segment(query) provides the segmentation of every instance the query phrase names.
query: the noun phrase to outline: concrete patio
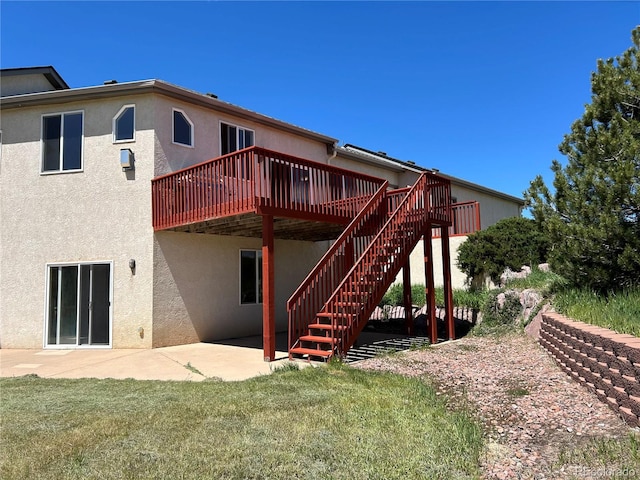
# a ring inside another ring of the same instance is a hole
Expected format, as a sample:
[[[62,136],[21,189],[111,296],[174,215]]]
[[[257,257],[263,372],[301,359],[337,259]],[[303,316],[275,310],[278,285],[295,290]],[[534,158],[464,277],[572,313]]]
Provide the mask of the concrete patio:
[[[0,377],[10,377],[34,374],[44,378],[102,378],[150,380],[201,381],[212,378],[228,381],[238,381],[261,375],[268,375],[278,366],[288,362],[286,334],[278,334],[276,338],[276,362],[263,362],[262,336],[224,340],[214,343],[199,343],[150,349],[0,349]],[[429,343],[425,337],[408,337],[404,335],[363,332],[357,343],[350,351],[345,361],[354,362],[383,353],[407,349]],[[310,363],[299,361],[301,367]]]

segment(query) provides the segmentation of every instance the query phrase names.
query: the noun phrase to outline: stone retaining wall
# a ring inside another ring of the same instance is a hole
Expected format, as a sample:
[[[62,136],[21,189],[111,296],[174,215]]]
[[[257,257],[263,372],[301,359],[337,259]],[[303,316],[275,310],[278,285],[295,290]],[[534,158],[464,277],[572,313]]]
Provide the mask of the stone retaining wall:
[[[542,322],[540,332],[540,343],[571,376],[596,393],[599,398],[617,412],[632,427],[640,427],[640,338],[629,335],[618,334],[610,330],[570,319],[559,314],[550,312],[542,315]]]

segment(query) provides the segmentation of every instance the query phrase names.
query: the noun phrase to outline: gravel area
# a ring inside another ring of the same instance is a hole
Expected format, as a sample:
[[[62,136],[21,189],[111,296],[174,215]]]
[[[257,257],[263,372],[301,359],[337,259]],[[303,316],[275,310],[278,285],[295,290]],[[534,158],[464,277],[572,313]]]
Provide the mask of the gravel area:
[[[606,472],[580,465],[559,465],[557,461],[560,452],[576,448],[594,438],[625,438],[632,430],[610,409],[593,394],[573,380],[557,366],[548,354],[532,339],[523,335],[510,335],[505,337],[469,337],[420,350],[404,352],[357,362],[354,366],[365,369],[384,370],[410,376],[426,377],[435,383],[440,394],[447,394],[453,407],[457,404],[467,405],[476,412],[486,434],[487,450],[482,463],[483,479],[521,479],[612,478]]]

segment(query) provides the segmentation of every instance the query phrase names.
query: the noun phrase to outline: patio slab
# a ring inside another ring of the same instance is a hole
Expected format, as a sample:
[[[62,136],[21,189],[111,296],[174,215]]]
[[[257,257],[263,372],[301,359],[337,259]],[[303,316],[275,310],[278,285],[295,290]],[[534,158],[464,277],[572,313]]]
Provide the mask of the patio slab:
[[[0,376],[7,377],[35,374],[44,378],[110,378],[119,379],[201,381],[211,377],[227,381],[236,381],[271,373],[274,367],[288,361],[287,352],[276,351],[276,362],[264,362],[262,349],[230,344],[204,343],[193,344],[151,349],[87,349],[51,350],[0,349]]]

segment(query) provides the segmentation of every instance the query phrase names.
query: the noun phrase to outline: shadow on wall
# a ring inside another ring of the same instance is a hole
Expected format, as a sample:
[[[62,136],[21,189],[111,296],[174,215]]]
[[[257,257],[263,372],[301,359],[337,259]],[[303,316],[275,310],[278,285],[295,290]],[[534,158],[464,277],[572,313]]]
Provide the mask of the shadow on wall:
[[[262,305],[240,305],[238,289],[238,248],[256,248],[256,240],[176,232],[156,232],[156,241],[154,292],[154,343],[177,344],[262,334]]]

